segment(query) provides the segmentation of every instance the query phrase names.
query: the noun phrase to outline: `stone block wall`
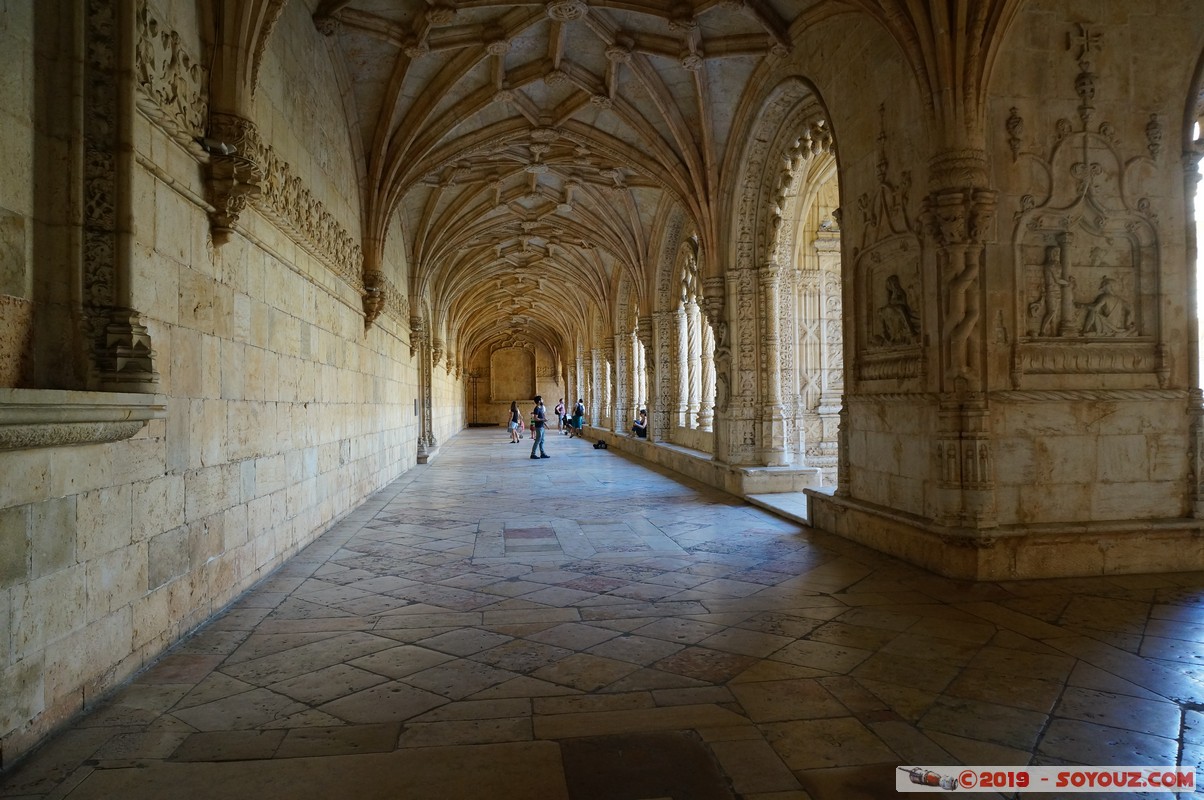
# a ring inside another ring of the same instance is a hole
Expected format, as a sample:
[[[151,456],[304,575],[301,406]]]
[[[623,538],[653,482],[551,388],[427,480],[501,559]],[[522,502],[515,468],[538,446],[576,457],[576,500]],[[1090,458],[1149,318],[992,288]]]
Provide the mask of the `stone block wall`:
[[[383,314],[366,334],[359,287],[312,245],[251,206],[239,218],[239,230],[225,246],[213,246],[202,163],[179,139],[140,115],[135,126],[133,301],[149,331],[168,412],[128,440],[113,443],[17,450],[0,453],[0,766],[7,766],[59,724],[160,654],[164,649],[294,554],[367,497],[415,464],[418,421],[412,413],[418,374],[399,315]],[[302,7],[284,15],[291,51],[268,55],[259,108],[272,120],[317,115],[310,127],[287,131],[273,123],[269,145],[343,228],[357,230],[355,172],[334,80],[309,82],[307,91],[320,95],[309,110],[297,110],[291,80],[310,74],[301,57],[304,22],[317,37]],[[440,437],[448,438],[464,424],[459,383],[440,368],[435,405],[453,412],[436,418]],[[35,134],[1,111],[0,142],[18,145]],[[201,50],[193,19],[164,18],[197,53]],[[19,64],[30,60],[31,43],[12,30],[6,40]],[[0,207],[19,206],[22,200],[0,194]],[[387,264],[388,275],[404,275],[404,264]],[[63,224],[63,220],[35,219],[36,224]],[[342,163],[327,151],[337,145]]]

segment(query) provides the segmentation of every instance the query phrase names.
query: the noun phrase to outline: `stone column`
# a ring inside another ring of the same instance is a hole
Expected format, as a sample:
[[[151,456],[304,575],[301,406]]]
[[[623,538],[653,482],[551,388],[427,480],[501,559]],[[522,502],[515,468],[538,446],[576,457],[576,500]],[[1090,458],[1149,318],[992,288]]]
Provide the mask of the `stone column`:
[[[604,395],[606,386],[605,381],[605,365],[601,350],[593,347],[590,351],[590,368],[589,377],[591,390],[588,399],[588,416],[590,424],[597,427],[603,427],[603,410],[606,406]]]
[[[728,280],[734,281],[734,276],[710,276],[703,281],[706,314],[715,338],[714,363],[716,379],[715,402],[715,413],[712,424],[713,436],[713,458],[720,463],[731,463],[733,426],[731,417],[733,391],[732,387],[733,375],[732,353],[727,312]]]
[[[761,426],[760,445],[758,452],[760,463],[771,466],[781,466],[787,463],[785,448],[785,425],[782,406],[782,382],[780,365],[783,359],[779,320],[781,269],[778,264],[769,263],[759,272],[763,307],[762,319],[761,358],[766,367],[766,393],[760,405]]]
[[[669,441],[671,434],[671,420],[676,407],[674,401],[675,347],[674,334],[677,322],[676,311],[659,311],[654,313],[651,320],[651,342],[644,342],[648,353],[649,379],[649,439],[657,441]]]
[[[86,42],[84,56],[83,168],[87,199],[84,207],[83,234],[84,307],[93,363],[88,387],[103,391],[150,393],[157,391],[159,375],[154,367],[152,344],[140,312],[132,307],[134,220],[133,175],[135,167],[134,143],[137,40],[135,0],[119,0],[115,3],[90,0],[86,5]]]
[[[941,369],[937,439],[940,497],[932,512],[939,523],[964,526],[976,530],[996,527],[993,467],[988,404],[982,389],[986,383],[980,356],[982,342],[980,269],[985,242],[995,211],[995,192],[986,189],[953,187],[937,189],[925,198],[922,219],[936,250],[938,275],[947,312],[941,319]]]
[[[689,351],[688,344],[689,340],[687,315],[683,305],[673,313],[673,329],[674,333],[673,350],[674,355],[672,370],[674,395],[673,426],[679,428],[688,428],[689,383],[688,378]]]
[[[615,388],[615,348],[613,338],[603,341],[603,346],[601,351],[602,357],[601,382],[600,381],[602,405],[599,426],[614,430]]]
[[[657,408],[661,403],[660,399],[661,393],[658,385],[660,368],[655,348],[657,343],[656,320],[651,316],[642,316],[637,323],[636,337],[642,348],[641,366],[644,377],[645,393],[642,399],[642,407],[648,410],[648,427],[647,434],[649,442],[660,438],[659,433],[666,429],[659,427],[663,423],[657,417]]]
[[[819,336],[821,343],[821,392],[817,411],[821,421],[821,437],[816,447],[825,455],[835,455],[837,448],[838,417],[844,386],[844,344],[842,328],[843,307],[842,298],[840,251],[840,233],[834,232],[819,235],[815,244],[820,266],[820,323]]]
[[[433,422],[432,405],[433,401],[432,384],[432,374],[433,360],[430,336],[424,320],[416,317],[411,319],[411,351],[417,350],[419,388],[419,432],[417,444],[417,462],[421,464],[427,463],[437,450],[438,442],[433,430]]]
[[[1200,344],[1198,323],[1201,311],[1196,302],[1200,275],[1190,267],[1187,271],[1188,305],[1194,309],[1194,313],[1188,315],[1193,322],[1188,324],[1188,359],[1189,391],[1188,412],[1190,420],[1189,449],[1189,496],[1191,500],[1191,515],[1198,519],[1204,519],[1204,392],[1200,387]],[[1201,178],[1198,167],[1203,152],[1190,152],[1185,154],[1182,161],[1184,176],[1184,197],[1195,197]],[[1199,244],[1194,234],[1197,229],[1197,210],[1194,203],[1189,203],[1185,225],[1188,236],[1185,264],[1198,264]]]
[[[613,430],[622,433],[628,430],[630,423],[631,406],[635,401],[634,359],[631,333],[615,333],[613,344],[614,350],[614,383]]]
[[[685,306],[687,337],[687,402],[686,413],[687,427],[696,427],[701,391],[701,331],[700,310],[696,301],[692,298],[687,301]]]
[[[708,322],[703,318],[701,327],[702,339],[700,368],[701,382],[701,391],[699,404],[698,423],[699,430],[711,431],[713,426],[714,410],[715,377],[714,360],[714,339],[713,332]]]

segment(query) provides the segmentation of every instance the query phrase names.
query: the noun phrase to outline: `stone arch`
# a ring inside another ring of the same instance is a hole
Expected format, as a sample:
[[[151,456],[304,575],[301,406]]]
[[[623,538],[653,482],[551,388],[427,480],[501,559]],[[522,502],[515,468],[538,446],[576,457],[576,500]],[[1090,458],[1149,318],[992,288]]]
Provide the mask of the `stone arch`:
[[[806,275],[794,258],[799,251],[801,217],[816,186],[816,179],[837,172],[836,139],[831,120],[815,86],[805,78],[792,75],[776,84],[748,116],[744,140],[748,142],[736,172],[728,255],[733,275],[727,276],[728,348],[720,347],[716,373],[721,390],[727,382],[734,406],[728,447],[732,463],[804,466],[809,451],[834,469],[836,460],[836,397],[827,397],[829,424],[822,424],[818,416],[819,392],[810,392],[809,403],[799,402],[800,388],[821,382],[822,343],[807,342],[841,325],[826,325],[825,310],[841,308],[839,285],[828,285],[832,303],[819,295],[824,285],[816,275]],[[832,219],[834,254],[839,259],[838,224]],[[825,448],[807,441],[806,434],[830,440]],[[831,344],[843,350],[842,337]],[[843,364],[843,355],[828,361]]]

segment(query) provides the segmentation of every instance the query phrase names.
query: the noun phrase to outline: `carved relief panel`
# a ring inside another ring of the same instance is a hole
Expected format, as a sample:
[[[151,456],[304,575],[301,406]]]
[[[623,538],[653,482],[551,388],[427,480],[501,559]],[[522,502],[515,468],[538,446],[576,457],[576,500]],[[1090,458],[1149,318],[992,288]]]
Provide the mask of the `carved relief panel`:
[[[1155,216],[1147,199],[1130,195],[1138,165],[1150,162],[1158,150],[1126,159],[1121,142],[1110,124],[1093,120],[1097,78],[1087,57],[1101,48],[1101,37],[1082,24],[1071,44],[1080,48],[1078,69],[1073,85],[1080,99],[1076,120],[1058,119],[1053,146],[1048,154],[1021,152],[1023,121],[1015,107],[1006,123],[1016,159],[1032,160],[1047,179],[1021,198],[1013,239],[1017,294],[1015,327],[1021,334],[1013,352],[1012,382],[1018,389],[1025,374],[1108,373],[1153,373],[1163,386],[1170,371],[1158,346],[1159,250]]]
[[[921,242],[908,213],[908,191],[910,187],[910,173],[904,172],[892,181],[885,153],[885,132],[878,135],[881,147],[877,166],[878,188],[872,193],[863,194],[856,203],[862,222],[862,244],[854,250],[855,297],[860,299],[854,309],[858,352],[857,369],[860,380],[910,379],[924,376],[922,300],[925,294],[921,264]]]

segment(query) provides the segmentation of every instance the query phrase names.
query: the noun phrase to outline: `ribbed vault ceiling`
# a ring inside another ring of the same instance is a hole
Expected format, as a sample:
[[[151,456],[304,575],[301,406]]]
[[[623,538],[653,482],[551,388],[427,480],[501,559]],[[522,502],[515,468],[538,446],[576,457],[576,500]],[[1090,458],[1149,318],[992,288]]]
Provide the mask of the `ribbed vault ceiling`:
[[[759,61],[788,53],[790,25],[809,2],[782,0],[560,0],[501,3],[481,0],[325,0],[314,15],[318,28],[332,37],[345,63],[367,165],[368,239],[383,237],[391,213],[400,212],[409,253],[412,297],[429,298],[431,319],[456,333],[463,353],[506,337],[539,342],[559,352],[567,332],[583,330],[591,306],[605,315],[624,272],[633,277],[638,300],[654,264],[654,234],[677,206],[700,230],[705,228],[738,101]]]

